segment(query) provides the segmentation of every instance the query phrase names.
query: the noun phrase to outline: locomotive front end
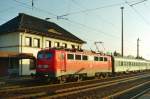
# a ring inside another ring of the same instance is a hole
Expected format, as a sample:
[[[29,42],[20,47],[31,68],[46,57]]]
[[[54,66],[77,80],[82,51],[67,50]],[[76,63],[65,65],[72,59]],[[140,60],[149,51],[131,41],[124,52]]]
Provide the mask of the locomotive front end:
[[[46,78],[50,78],[51,79],[55,78],[55,68],[54,64],[55,66],[54,59],[54,55],[55,57],[54,51],[40,51],[39,53],[38,51],[37,60],[36,75],[36,76],[42,78],[40,77]]]

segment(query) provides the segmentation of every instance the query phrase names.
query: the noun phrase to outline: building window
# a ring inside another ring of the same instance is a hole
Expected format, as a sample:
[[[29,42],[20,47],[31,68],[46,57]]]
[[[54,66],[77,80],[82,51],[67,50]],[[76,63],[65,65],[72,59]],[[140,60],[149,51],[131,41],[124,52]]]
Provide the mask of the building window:
[[[30,37],[26,37],[25,40],[25,44],[26,46],[30,46],[31,48],[32,44],[32,38]]]
[[[71,45],[73,50],[74,48],[75,50],[75,45]]]
[[[39,49],[40,45],[40,39],[34,38],[34,47],[38,47]]]
[[[63,48],[67,48],[67,44],[65,43],[63,43],[62,46]]]
[[[50,48],[51,46],[51,41],[47,40],[46,41],[45,46],[46,48]]]
[[[54,45],[54,47],[59,47],[60,46],[59,42],[55,42]]]
[[[80,50],[80,46],[78,44],[77,49]]]

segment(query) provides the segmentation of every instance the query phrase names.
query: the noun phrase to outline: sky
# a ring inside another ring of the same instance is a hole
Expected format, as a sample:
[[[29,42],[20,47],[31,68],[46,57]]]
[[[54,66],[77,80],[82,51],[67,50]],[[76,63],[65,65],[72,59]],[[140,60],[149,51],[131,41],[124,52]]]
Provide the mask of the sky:
[[[18,15],[18,13],[24,13],[44,19],[47,18],[51,18],[47,21],[53,22],[57,24],[67,30],[81,39],[87,42],[88,43],[83,46],[84,49],[89,49],[96,50],[96,45],[95,47],[94,42],[104,42],[101,44],[97,44],[99,48],[99,50],[106,52],[112,52],[116,51],[120,53],[121,53],[121,11],[120,7],[124,7],[123,13],[124,12],[123,18],[124,22],[123,24],[124,28],[124,54],[125,56],[130,55],[136,56],[137,52],[137,41],[138,37],[140,39],[139,44],[139,55],[147,59],[150,59],[150,43],[149,45],[150,39],[150,0],[33,0],[33,4],[32,5],[32,0],[1,0],[0,7],[0,25],[1,25]]]

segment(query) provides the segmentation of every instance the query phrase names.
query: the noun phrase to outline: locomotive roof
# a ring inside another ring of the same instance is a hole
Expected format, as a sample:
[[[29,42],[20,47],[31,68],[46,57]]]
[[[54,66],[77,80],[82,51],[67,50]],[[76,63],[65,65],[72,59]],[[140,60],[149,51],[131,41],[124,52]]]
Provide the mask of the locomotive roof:
[[[64,29],[58,25],[52,22],[47,21],[33,16],[28,15],[23,13],[19,13],[19,15],[9,21],[5,23],[0,26],[0,34],[8,33],[19,32],[25,32],[33,34],[45,36],[58,39],[74,42],[82,44],[82,43],[86,43],[86,42],[80,39],[71,33]]]
[[[111,56],[103,53],[98,53],[88,50],[83,50],[71,49],[67,49],[55,48],[51,48],[49,49],[42,49],[41,52],[44,51],[48,51],[52,50],[55,51],[53,50],[60,51],[65,51],[69,53],[74,53],[83,54],[92,55],[96,55],[107,56]]]

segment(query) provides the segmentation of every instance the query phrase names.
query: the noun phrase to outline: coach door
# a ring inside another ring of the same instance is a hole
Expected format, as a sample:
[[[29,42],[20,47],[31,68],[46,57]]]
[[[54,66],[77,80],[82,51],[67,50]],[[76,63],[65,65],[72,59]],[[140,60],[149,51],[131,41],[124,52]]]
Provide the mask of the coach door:
[[[66,60],[65,57],[66,59],[65,54],[64,52],[61,52],[60,57],[60,61],[61,71],[64,72],[66,71]]]

